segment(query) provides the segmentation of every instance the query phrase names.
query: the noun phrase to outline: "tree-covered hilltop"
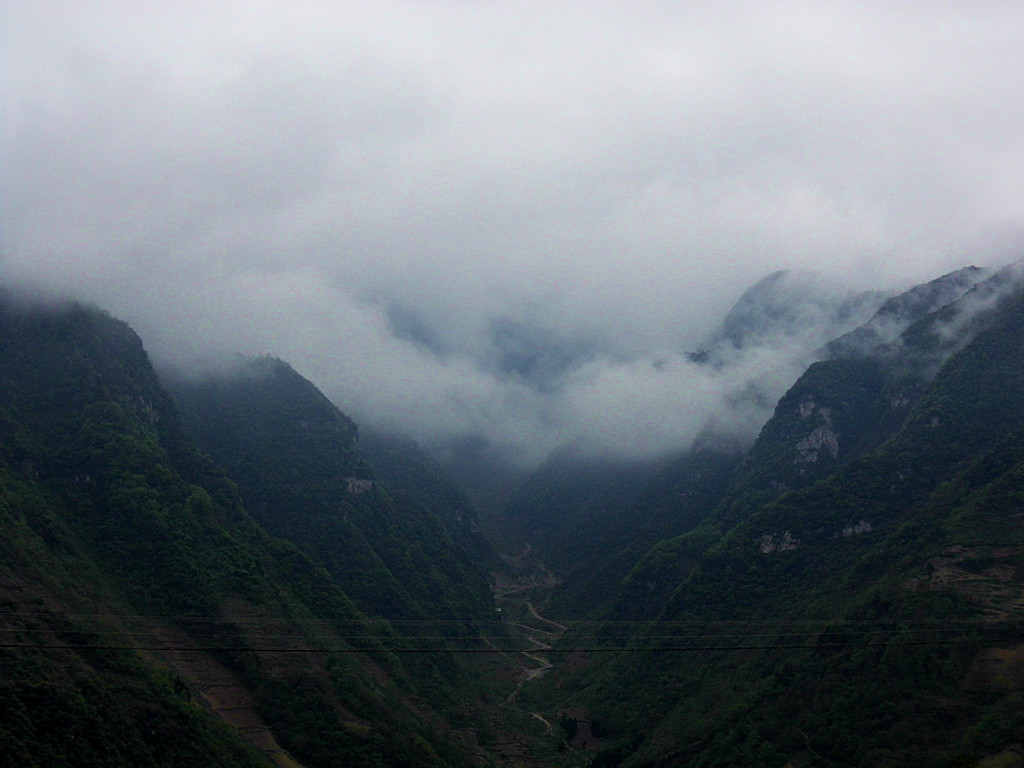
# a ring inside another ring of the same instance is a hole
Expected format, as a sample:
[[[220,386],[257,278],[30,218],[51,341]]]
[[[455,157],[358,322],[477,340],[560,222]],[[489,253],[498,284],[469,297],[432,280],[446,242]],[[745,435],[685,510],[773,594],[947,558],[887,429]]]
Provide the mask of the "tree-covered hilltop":
[[[233,482],[183,433],[176,410],[157,380],[140,340],[126,325],[100,311],[75,304],[39,304],[4,294],[0,299],[0,553],[0,762],[6,765],[72,766],[455,765],[469,760],[457,734],[440,728],[421,692],[433,695],[442,681],[421,678],[402,661],[410,641],[384,620],[369,620],[323,567],[290,543],[267,534],[247,512]],[[348,427],[338,418],[318,434],[326,447]]]
[[[692,532],[659,543],[637,562],[599,634],[567,633],[564,644],[607,648],[548,677],[533,694],[556,710],[584,709],[601,722],[605,736],[595,764],[634,766],[804,765],[903,766],[1015,765],[1024,730],[1021,716],[1024,561],[1024,295],[1014,269],[907,325],[896,341],[867,356],[837,357],[812,367],[782,400],[726,496]],[[821,410],[828,407],[836,453],[825,438],[813,445],[806,439],[822,427]],[[799,459],[812,449],[826,455],[816,463]],[[914,395],[894,401],[910,381]]]

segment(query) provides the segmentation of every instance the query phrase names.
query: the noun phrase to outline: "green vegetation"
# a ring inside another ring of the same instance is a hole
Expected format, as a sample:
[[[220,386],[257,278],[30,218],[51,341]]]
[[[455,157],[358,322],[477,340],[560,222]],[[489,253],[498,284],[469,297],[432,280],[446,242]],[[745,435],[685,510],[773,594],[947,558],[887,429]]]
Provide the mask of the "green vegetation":
[[[964,308],[946,308],[912,325],[900,343],[901,356],[886,348],[878,357],[838,359],[812,366],[781,402],[730,488],[700,526],[651,548],[624,579],[606,631],[599,635],[567,634],[564,642],[631,650],[595,654],[592,663],[559,670],[531,694],[553,707],[585,707],[607,725],[608,737],[594,762],[609,765],[971,765],[1019,744],[1024,737],[1015,710],[1023,683],[1020,609],[1016,602],[1024,569],[1020,515],[1024,513],[1024,300],[1018,291],[976,314]],[[841,449],[816,462],[799,462],[799,445],[824,407]],[[907,360],[934,361],[939,353],[943,364],[907,372]],[[623,698],[622,690],[644,693]]]
[[[366,434],[285,362],[260,357],[212,378],[166,378],[174,402],[157,379],[136,335],[101,311],[72,304],[44,307],[0,299],[0,763],[31,766],[444,766],[506,764],[520,766],[958,766],[1012,764],[1024,740],[1024,638],[1020,602],[1024,568],[1024,296],[1005,272],[966,291],[970,275],[882,306],[906,328],[896,340],[866,326],[831,345],[786,394],[746,455],[708,440],[660,463],[601,462],[571,449],[554,456],[524,485],[505,524],[522,550],[502,564],[483,538],[471,503],[415,445],[398,438]],[[503,569],[498,614],[485,574]]]
[[[436,685],[432,678],[421,681],[387,646],[402,643],[387,622],[370,622],[324,569],[292,544],[269,536],[247,513],[233,483],[186,438],[170,400],[160,387],[137,337],[124,325],[101,312],[75,305],[34,309],[6,301],[0,307],[0,511],[0,624],[6,641],[0,649],[3,694],[0,762],[23,765],[268,765],[274,751],[260,751],[215,715],[238,711],[306,767],[333,765],[454,765],[468,760],[458,741],[436,733],[426,704],[411,705],[414,691]],[[338,667],[338,657],[352,659],[356,666]]]
[[[472,551],[453,538],[471,539],[465,530],[474,520],[472,509],[453,493],[432,496],[430,487],[416,492],[401,483],[397,497],[376,479],[375,471],[357,449],[357,427],[309,382],[278,359],[239,361],[235,371],[201,379],[167,379],[189,429],[201,445],[236,482],[247,509],[268,532],[291,541],[318,561],[365,612],[393,619],[471,620],[492,616],[493,606],[487,581],[480,569],[487,544],[474,539]],[[420,472],[414,480],[424,484],[429,472]],[[449,490],[437,481],[433,490]]]

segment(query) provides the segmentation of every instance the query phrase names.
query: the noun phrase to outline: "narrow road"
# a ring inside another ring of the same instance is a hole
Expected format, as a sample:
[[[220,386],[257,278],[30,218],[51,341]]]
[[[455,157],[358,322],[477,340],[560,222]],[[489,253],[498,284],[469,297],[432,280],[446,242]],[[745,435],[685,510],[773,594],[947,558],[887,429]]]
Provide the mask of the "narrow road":
[[[523,685],[546,674],[553,666],[549,660],[540,654],[549,649],[567,630],[566,626],[541,615],[531,601],[558,584],[558,580],[531,552],[528,543],[518,556],[504,558],[509,567],[507,574],[493,574],[495,601],[506,617],[510,631],[537,647],[533,649],[520,651],[522,674],[505,702],[506,706],[513,706]],[[539,713],[529,712],[532,716],[541,721],[550,733],[553,729],[551,723]]]

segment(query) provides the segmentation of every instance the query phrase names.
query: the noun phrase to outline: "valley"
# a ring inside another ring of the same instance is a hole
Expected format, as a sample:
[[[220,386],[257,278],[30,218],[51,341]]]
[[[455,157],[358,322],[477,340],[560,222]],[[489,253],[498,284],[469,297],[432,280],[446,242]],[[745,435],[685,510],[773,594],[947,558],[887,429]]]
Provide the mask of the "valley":
[[[559,722],[552,722],[551,714],[523,709],[517,699],[524,686],[541,678],[555,666],[546,653],[568,631],[566,626],[541,615],[533,602],[544,602],[558,581],[533,552],[527,543],[517,555],[501,555],[499,569],[491,573],[496,608],[513,644],[521,649],[513,657],[520,671],[512,689],[500,704],[503,709],[532,718],[544,728],[536,737],[528,739],[507,738],[495,748],[505,759],[531,765],[547,765],[554,761],[561,766],[580,764],[556,752],[565,738]]]
[[[0,159],[0,768],[1024,768],[1024,2],[441,2],[431,1],[90,2],[3,0]]]
[[[535,647],[535,651],[524,650],[520,653],[527,661],[522,677],[506,700],[506,705],[513,705],[520,689],[525,683],[539,678],[552,668],[552,663],[547,659],[536,654],[552,649],[552,643],[560,639],[567,629],[564,625],[541,616],[537,611],[532,601],[544,599],[558,581],[542,563],[532,555],[530,545],[526,543],[522,552],[513,557],[503,555],[502,559],[510,572],[508,577],[496,572],[492,574],[495,602],[513,636],[523,639]],[[551,725],[541,715],[534,713],[551,731]]]
[[[787,384],[758,433],[745,446],[720,422],[711,419],[697,442],[651,460],[596,455],[576,445],[554,451],[482,525],[473,503],[430,452],[405,436],[365,431],[284,360],[245,357],[204,378],[155,371],[134,331],[95,307],[0,305],[0,618],[8,642],[0,648],[0,754],[20,765],[121,766],[522,768],[672,768],[676,766],[1018,766],[1024,743],[1024,527],[1024,286],[1015,267],[989,274],[967,269],[884,301],[873,294],[845,297],[830,318],[852,316],[860,325],[837,336]],[[751,289],[693,364],[719,370],[776,322],[789,334],[794,316],[781,312],[783,279],[775,276]],[[771,391],[761,386],[736,395],[758,409]]]

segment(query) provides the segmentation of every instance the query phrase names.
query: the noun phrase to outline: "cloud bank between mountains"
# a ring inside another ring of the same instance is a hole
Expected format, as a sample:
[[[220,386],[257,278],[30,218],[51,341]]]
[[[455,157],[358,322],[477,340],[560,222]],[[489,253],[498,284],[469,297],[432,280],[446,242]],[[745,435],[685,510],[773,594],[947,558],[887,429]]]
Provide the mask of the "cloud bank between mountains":
[[[687,359],[749,285],[774,269],[817,269],[856,288],[907,286],[969,263],[998,264],[1019,256],[1024,205],[1024,8],[1016,3],[846,3],[689,4],[362,2],[4,4],[0,212],[0,277],[92,300],[133,324],[157,360],[200,365],[235,351],[285,358],[360,422],[407,431],[426,442],[480,434],[529,462],[573,436],[631,455],[687,444],[715,412],[748,433],[765,414],[744,395],[752,384],[773,392],[795,376],[811,340],[788,334],[746,349],[726,366],[700,366]]]

